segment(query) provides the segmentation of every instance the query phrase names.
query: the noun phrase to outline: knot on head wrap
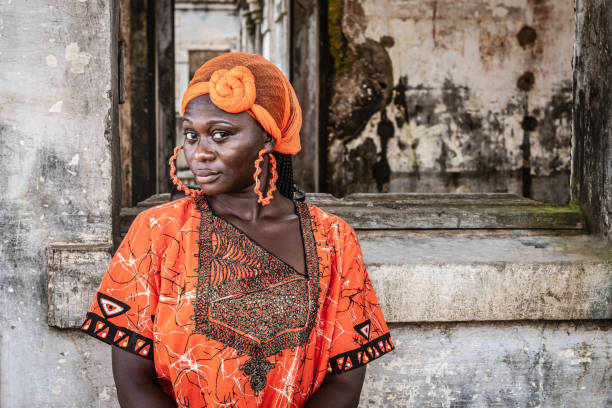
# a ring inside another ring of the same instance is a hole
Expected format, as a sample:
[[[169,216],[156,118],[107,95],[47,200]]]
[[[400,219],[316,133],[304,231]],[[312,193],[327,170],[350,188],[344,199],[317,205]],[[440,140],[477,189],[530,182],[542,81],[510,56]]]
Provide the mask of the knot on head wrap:
[[[193,99],[204,94],[210,94],[211,101],[219,108],[230,113],[248,112],[276,142],[273,150],[286,154],[296,154],[301,149],[299,137],[302,119],[301,109],[293,88],[287,79],[278,68],[262,56],[240,52],[222,54],[206,62],[195,73],[183,97],[181,111],[183,116],[188,103]]]
[[[212,102],[218,107],[230,113],[238,113],[248,110],[252,108],[256,98],[255,78],[248,68],[241,66],[237,66],[229,70],[225,69],[221,69],[214,72],[209,82],[209,91]]]

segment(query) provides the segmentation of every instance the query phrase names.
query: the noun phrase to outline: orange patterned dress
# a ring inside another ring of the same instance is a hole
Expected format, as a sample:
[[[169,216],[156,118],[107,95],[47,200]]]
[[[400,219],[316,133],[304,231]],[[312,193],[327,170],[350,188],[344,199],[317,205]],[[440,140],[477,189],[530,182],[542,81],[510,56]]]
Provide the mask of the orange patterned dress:
[[[88,312],[82,330],[103,341],[154,361],[161,388],[174,398],[179,407],[300,407],[318,390],[325,377],[354,369],[393,350],[394,346],[363,262],[362,255],[354,230],[343,220],[310,204],[295,202],[295,209],[300,221],[307,274],[301,274],[261,246],[232,224],[215,214],[204,196],[195,198],[188,197],[143,211],[136,218],[114,256]]]

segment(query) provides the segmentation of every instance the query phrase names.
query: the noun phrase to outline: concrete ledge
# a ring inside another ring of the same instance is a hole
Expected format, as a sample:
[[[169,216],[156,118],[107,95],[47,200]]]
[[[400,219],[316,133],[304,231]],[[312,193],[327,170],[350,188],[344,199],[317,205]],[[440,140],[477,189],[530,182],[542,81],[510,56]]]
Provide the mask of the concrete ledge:
[[[80,326],[97,289],[101,279],[111,260],[112,245],[108,243],[52,243],[47,251],[47,281],[48,325],[60,328],[75,328]]]
[[[434,193],[394,193],[386,194],[370,193],[350,194],[340,200],[328,194],[315,194],[309,193],[306,197],[308,201],[344,219],[356,229],[516,229],[571,229],[580,230],[584,228],[583,215],[577,207],[566,205],[550,205],[509,193],[474,193],[456,194]]]
[[[341,199],[336,198],[329,194],[307,193],[306,200],[342,218],[357,230],[448,229],[509,229],[571,230],[584,232],[583,214],[576,206],[553,206],[508,193],[448,194],[397,193],[393,194],[353,194]],[[143,209],[169,201],[169,194],[160,194],[138,203],[137,207],[121,209],[121,231],[126,232],[135,216]]]
[[[464,321],[549,320],[612,319],[612,248],[605,241],[584,235],[567,236],[527,235],[522,231],[491,234],[487,232],[382,231],[374,233],[362,231],[358,233],[366,265],[388,322],[441,322]]]
[[[612,263],[531,263],[527,264],[498,262],[483,264],[452,264],[448,263],[389,265],[368,265],[368,270],[387,322],[442,322],[467,321],[552,320],[612,319]]]

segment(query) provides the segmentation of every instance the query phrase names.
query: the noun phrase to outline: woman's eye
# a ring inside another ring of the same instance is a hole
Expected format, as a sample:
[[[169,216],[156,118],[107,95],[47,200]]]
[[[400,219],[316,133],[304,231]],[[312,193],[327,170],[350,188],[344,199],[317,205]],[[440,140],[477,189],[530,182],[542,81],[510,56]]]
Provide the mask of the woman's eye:
[[[219,130],[214,130],[211,135],[213,140],[218,142],[219,141],[223,141],[229,134],[228,132]]]
[[[188,130],[184,132],[185,139],[188,141],[193,141],[197,140],[198,135],[194,132]]]

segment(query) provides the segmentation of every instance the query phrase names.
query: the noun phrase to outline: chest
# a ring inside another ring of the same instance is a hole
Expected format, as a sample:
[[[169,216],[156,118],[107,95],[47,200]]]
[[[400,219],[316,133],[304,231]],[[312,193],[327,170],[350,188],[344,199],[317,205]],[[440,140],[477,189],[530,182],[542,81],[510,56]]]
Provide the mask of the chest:
[[[210,339],[222,349],[229,347],[245,358],[243,372],[251,377],[255,388],[262,386],[267,370],[271,369],[270,358],[282,351],[305,345],[310,337],[318,315],[320,304],[320,258],[307,205],[298,208],[297,235],[278,241],[270,238],[270,231],[259,233],[252,231],[246,232],[234,225],[215,216],[204,207],[201,212],[198,226],[192,225],[181,240],[168,253],[162,271],[162,291],[158,308],[157,336],[161,338],[170,333],[175,339],[164,343],[184,344],[178,348],[184,349],[189,341],[198,343]],[[298,247],[293,261],[279,256],[264,246],[266,242],[280,244],[277,248]]]
[[[229,232],[234,240],[238,241],[242,239],[246,239],[252,242],[266,252],[291,267],[297,273],[301,275],[306,275],[307,266],[305,256],[304,239],[302,235],[302,221],[298,216],[293,218],[279,222],[262,221],[257,224],[251,224],[235,221],[218,220],[220,229]]]

